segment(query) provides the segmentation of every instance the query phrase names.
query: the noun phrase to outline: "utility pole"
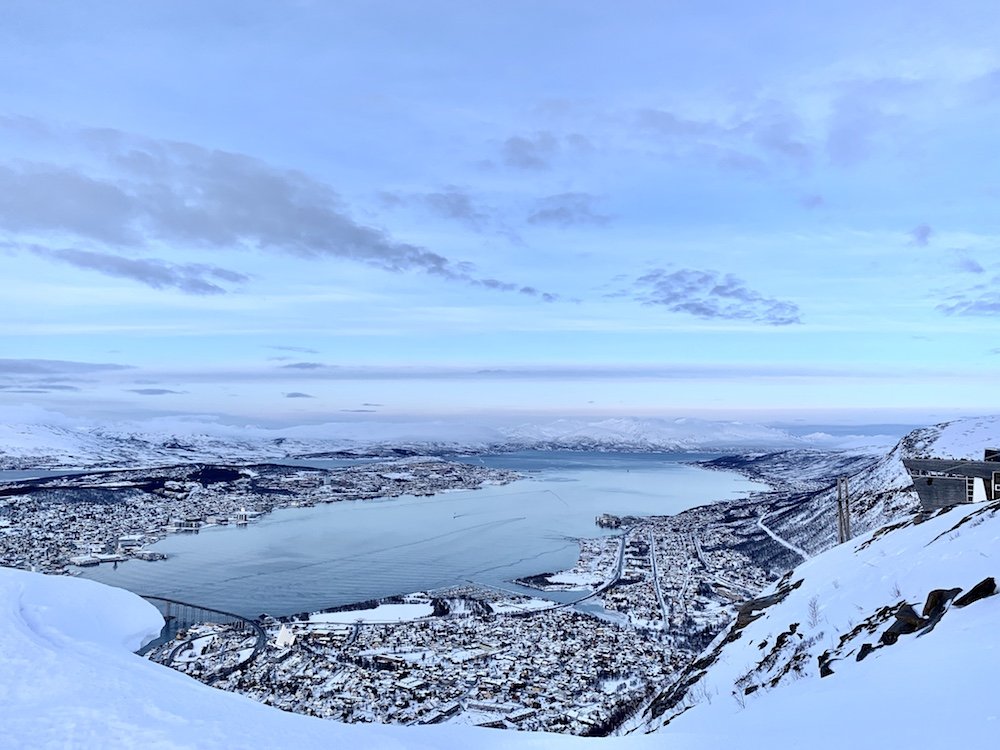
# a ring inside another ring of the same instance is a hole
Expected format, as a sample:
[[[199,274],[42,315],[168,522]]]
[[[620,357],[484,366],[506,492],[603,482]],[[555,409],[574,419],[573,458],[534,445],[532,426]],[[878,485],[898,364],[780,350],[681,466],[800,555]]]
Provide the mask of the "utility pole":
[[[838,543],[843,543],[847,541],[851,538],[850,510],[850,502],[848,482],[848,477],[838,477],[837,482],[837,500],[838,522]]]

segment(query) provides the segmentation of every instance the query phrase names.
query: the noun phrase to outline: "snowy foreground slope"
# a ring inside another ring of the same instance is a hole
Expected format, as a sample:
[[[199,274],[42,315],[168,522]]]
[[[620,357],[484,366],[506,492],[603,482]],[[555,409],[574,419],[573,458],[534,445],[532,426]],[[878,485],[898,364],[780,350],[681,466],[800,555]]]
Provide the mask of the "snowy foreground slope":
[[[160,614],[150,605],[130,593],[85,580],[0,569],[0,748],[33,748],[229,748],[338,747],[348,748],[551,747],[582,746],[575,738],[440,727],[414,728],[341,724],[282,712],[231,693],[212,689],[181,674],[138,657],[130,651],[161,628]]]
[[[996,747],[1000,721],[997,686],[1000,681],[1000,601],[994,581],[1000,577],[1000,502],[960,506],[922,523],[908,520],[853,540],[805,562],[742,611],[738,619],[646,714],[644,730],[660,729],[658,735],[715,737],[736,730],[744,737],[781,737],[785,747],[871,747],[891,741],[896,747],[931,746],[945,742],[971,748]]]

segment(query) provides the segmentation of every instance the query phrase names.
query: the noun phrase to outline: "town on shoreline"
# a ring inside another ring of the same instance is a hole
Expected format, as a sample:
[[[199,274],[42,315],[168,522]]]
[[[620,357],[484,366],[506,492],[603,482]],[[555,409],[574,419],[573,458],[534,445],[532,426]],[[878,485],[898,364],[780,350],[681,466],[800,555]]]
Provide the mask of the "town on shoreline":
[[[292,711],[349,722],[453,723],[598,736],[619,731],[726,626],[738,607],[795,562],[788,550],[763,533],[756,523],[772,494],[713,503],[670,516],[620,518],[606,513],[594,520],[600,527],[621,529],[619,534],[579,540],[579,558],[575,567],[516,581],[539,592],[535,597],[473,585],[407,594],[385,600],[286,617],[259,617],[259,635],[225,622],[189,624],[148,656],[214,685]],[[410,458],[330,470],[274,465],[193,465],[88,474],[0,483],[0,564],[57,573],[73,572],[75,565],[144,557],[157,539],[212,524],[247,523],[276,508],[439,492],[514,481],[518,473],[431,458]],[[549,591],[573,592],[573,601],[560,603],[544,598]]]

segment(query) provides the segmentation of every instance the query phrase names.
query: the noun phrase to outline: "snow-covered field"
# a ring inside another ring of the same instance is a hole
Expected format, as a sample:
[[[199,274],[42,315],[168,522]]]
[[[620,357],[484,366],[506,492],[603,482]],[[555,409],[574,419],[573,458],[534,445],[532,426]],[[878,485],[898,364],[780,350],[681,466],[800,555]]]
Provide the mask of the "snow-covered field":
[[[372,623],[384,623],[408,621],[430,616],[434,612],[431,603],[401,603],[399,604],[381,604],[371,609],[349,610],[311,614],[308,619],[310,623],[333,623],[348,624],[357,622]]]

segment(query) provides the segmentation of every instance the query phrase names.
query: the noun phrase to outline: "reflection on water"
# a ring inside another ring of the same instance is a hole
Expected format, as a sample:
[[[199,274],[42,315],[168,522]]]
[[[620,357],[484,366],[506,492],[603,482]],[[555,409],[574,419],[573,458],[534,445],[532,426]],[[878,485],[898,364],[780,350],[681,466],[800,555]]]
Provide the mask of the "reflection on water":
[[[692,459],[691,455],[527,452],[461,459],[523,471],[527,478],[505,486],[443,493],[435,496],[341,503],[279,510],[246,527],[207,528],[197,534],[172,536],[152,547],[171,555],[168,560],[150,563],[137,561],[85,570],[84,576],[148,594],[169,597],[242,614],[289,614],[401,593],[453,585],[469,581],[516,590],[511,578],[572,567],[578,554],[575,538],[611,533],[595,526],[594,516],[605,512],[642,515],[675,513],[689,507],[754,489],[755,485],[735,475],[698,469],[680,463]],[[562,600],[573,597],[564,593],[549,597]]]

